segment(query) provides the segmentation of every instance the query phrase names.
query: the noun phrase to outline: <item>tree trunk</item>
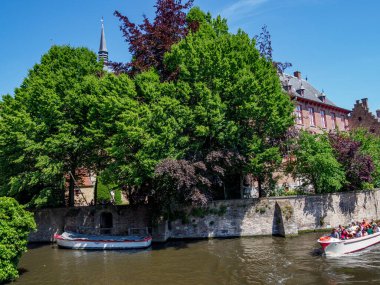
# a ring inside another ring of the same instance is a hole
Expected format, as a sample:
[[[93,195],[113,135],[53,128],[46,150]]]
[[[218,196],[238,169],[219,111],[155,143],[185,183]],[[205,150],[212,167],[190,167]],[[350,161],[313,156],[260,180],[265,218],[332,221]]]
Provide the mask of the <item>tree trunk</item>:
[[[69,183],[69,207],[74,207],[75,203],[74,193],[75,187],[75,183],[74,179],[75,175],[75,169],[74,166],[71,170],[71,173]]]
[[[93,200],[95,207],[97,204],[98,188],[98,175],[96,175],[96,177],[94,189],[94,200]]]
[[[259,198],[263,197],[262,181],[261,177],[260,176],[258,179],[258,186]]]

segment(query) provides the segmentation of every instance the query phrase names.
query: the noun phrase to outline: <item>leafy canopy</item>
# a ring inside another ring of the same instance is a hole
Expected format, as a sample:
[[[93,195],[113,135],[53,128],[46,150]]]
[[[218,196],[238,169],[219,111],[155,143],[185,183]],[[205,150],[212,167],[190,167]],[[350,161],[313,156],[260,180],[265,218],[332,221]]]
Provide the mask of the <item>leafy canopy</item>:
[[[36,228],[36,225],[32,214],[19,205],[17,201],[12,198],[0,197],[0,283],[13,280],[18,277],[18,272],[17,267],[22,254],[27,250],[27,245],[29,233]]]
[[[188,23],[198,23],[197,31],[192,31],[165,55],[164,64],[169,74],[176,73],[176,77],[163,80],[159,71],[152,69],[136,75],[134,81],[136,90],[135,101],[131,101],[133,107],[122,110],[116,117],[114,134],[108,140],[107,152],[112,158],[104,174],[111,181],[115,181],[125,187],[130,196],[137,200],[147,195],[159,199],[165,199],[165,193],[172,193],[168,181],[175,183],[182,200],[202,203],[210,197],[206,184],[222,191],[228,176],[252,173],[263,182],[271,176],[271,171],[281,162],[282,156],[278,144],[284,137],[289,127],[293,125],[293,105],[286,94],[282,92],[278,76],[270,61],[260,55],[253,40],[240,30],[237,34],[229,33],[226,20],[219,17],[213,19],[210,14],[205,14],[198,8],[192,8],[187,17]],[[199,183],[194,181],[194,187],[181,187],[181,183],[193,175],[198,175]],[[222,165],[218,162],[221,157],[231,157],[232,164]]]
[[[75,171],[81,167],[92,168],[88,163],[93,152],[93,141],[87,130],[90,125],[89,114],[95,98],[91,91],[91,85],[86,82],[95,80],[87,78],[102,74],[102,64],[97,62],[96,54],[85,48],[74,48],[67,46],[53,46],[42,58],[40,63],[34,66],[20,87],[16,89],[14,98],[7,96],[3,98],[2,107],[0,111],[0,171],[2,175],[0,182],[0,193],[17,198],[20,202],[35,205],[63,202],[64,175],[71,171],[75,176]],[[73,187],[70,187],[70,204],[73,205]]]
[[[374,166],[373,161],[370,155],[365,154],[361,151],[361,147],[362,143],[354,140],[350,138],[348,134],[336,134],[330,133],[329,138],[330,142],[334,150],[335,155],[337,159],[344,169],[347,181],[347,185],[345,187],[346,190],[358,190],[363,189],[363,186],[367,186],[373,181],[372,176],[373,171],[374,173]]]
[[[116,73],[126,72],[132,75],[146,71],[153,67],[161,74],[165,73],[163,62],[164,54],[169,51],[172,45],[178,42],[186,36],[188,31],[186,23],[186,15],[185,11],[192,6],[193,0],[184,1],[180,0],[157,0],[155,7],[156,7],[155,18],[151,23],[148,18],[144,17],[143,23],[139,25],[131,22],[127,16],[122,15],[120,11],[115,11],[114,15],[120,20],[121,24],[120,29],[126,42],[129,44],[129,49],[132,59],[130,63],[112,63],[111,65]]]

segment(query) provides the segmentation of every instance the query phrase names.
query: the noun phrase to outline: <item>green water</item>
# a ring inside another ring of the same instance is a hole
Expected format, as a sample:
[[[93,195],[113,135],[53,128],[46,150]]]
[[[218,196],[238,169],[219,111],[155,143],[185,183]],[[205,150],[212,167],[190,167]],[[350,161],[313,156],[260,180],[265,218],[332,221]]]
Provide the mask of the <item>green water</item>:
[[[316,240],[321,234],[311,233],[288,239],[274,237],[246,238],[218,240],[206,240],[190,242],[171,242],[163,246],[155,246],[151,249],[140,251],[96,251],[68,250],[60,249],[55,246],[47,245],[32,248],[21,258],[20,267],[22,274],[15,284],[128,284],[161,285],[176,284],[180,285],[241,284],[380,284],[380,246],[375,246],[363,252],[338,258],[327,258],[322,256]]]

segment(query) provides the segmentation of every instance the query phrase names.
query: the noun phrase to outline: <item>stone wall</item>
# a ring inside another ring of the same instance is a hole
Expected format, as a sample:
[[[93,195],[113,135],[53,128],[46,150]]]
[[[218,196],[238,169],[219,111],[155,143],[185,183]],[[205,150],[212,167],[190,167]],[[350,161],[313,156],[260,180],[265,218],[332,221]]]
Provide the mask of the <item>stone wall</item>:
[[[380,111],[378,110],[376,111],[376,115],[372,114],[369,110],[368,99],[365,98],[361,100],[357,100],[351,113],[349,119],[349,123],[350,129],[362,128],[366,129],[370,132],[375,134],[380,135]]]
[[[64,231],[72,231],[89,234],[98,234],[103,233],[115,235],[127,235],[129,229],[151,228],[151,217],[147,207],[115,206],[110,205],[108,206],[98,206],[67,208],[47,209],[37,210],[34,214],[37,225],[37,231],[31,234],[29,238],[30,242],[47,242],[52,241],[55,233],[61,233]],[[104,226],[104,221],[102,226],[102,215],[111,215],[112,223],[112,227]]]
[[[292,236],[297,235],[299,231],[330,228],[353,221],[360,221],[365,218],[380,220],[380,190],[351,192],[322,195],[289,197],[216,201],[210,204],[208,209],[188,208],[178,212],[178,219],[170,222],[164,221],[152,228],[152,232],[154,241],[165,241],[169,238],[178,239],[272,235]],[[151,227],[151,215],[147,207],[112,206],[84,207],[40,210],[35,212],[35,216],[39,231],[30,235],[30,241],[35,242],[52,241],[54,233],[60,233],[65,230],[77,231],[85,233],[97,234],[101,233],[101,221],[103,213],[112,213],[112,227],[110,233],[116,235],[126,235],[129,228],[140,228]]]
[[[340,224],[347,224],[352,221],[360,221],[365,218],[368,219],[380,219],[380,209],[379,205],[380,193],[379,189],[374,191],[352,192],[311,196],[289,197],[224,201],[213,202],[210,207],[216,211],[222,207],[225,211],[224,215],[211,214],[200,217],[189,216],[188,220],[179,219],[169,224],[170,237],[175,239],[190,238],[221,237],[272,235],[290,236],[298,234],[299,231],[322,229],[338,226]],[[191,209],[187,211],[191,214]]]

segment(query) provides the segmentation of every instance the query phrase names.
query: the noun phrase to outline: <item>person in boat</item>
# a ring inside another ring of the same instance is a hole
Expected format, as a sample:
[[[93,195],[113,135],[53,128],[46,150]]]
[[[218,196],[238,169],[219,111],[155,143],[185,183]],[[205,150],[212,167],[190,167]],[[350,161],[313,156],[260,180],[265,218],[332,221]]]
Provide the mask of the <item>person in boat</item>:
[[[341,239],[344,240],[349,238],[349,235],[347,231],[343,226],[342,229],[340,236]]]
[[[356,232],[358,228],[356,224],[354,223],[356,222],[352,222],[351,226],[348,228],[348,231],[351,232]]]
[[[334,228],[331,233],[330,236],[331,237],[333,238],[340,239],[339,234],[337,230],[337,229]]]
[[[358,230],[358,231],[355,236],[356,237],[362,237],[363,235],[361,230]]]
[[[368,235],[370,235],[374,233],[373,229],[370,225],[370,227],[368,227],[366,231]]]
[[[380,229],[376,224],[373,228],[374,233],[376,233],[380,232]]]

